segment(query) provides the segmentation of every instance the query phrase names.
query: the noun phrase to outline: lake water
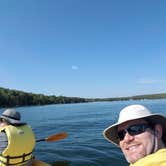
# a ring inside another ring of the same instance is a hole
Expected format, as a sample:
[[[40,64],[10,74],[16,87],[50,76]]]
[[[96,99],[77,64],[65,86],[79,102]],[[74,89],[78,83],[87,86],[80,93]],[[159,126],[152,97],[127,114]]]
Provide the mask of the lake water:
[[[49,105],[45,106],[25,107],[21,107],[16,109],[22,114],[22,120],[28,122],[32,127],[36,135],[36,139],[44,138],[51,135],[61,132],[67,132],[68,136],[66,139],[54,142],[38,142],[35,149],[34,153],[37,158],[51,164],[55,166],[109,166],[127,166],[128,164],[125,160],[119,148],[113,145],[103,138],[102,133],[104,129],[116,121],[118,117],[119,111],[126,106],[132,104],[143,104],[154,112],[158,112],[166,114],[166,100],[140,100],[138,101],[129,101],[107,102],[102,102],[78,104],[69,104]],[[2,113],[2,108],[0,110]]]

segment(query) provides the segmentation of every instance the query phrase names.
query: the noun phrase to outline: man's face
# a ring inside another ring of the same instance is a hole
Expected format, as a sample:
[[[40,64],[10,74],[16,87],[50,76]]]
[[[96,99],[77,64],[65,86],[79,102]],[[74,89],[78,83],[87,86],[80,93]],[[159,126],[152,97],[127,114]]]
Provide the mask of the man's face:
[[[154,144],[155,139],[154,132],[149,128],[147,128],[143,133],[136,135],[131,136],[128,132],[125,134],[124,139],[119,142],[119,145],[126,158],[126,159],[129,163],[133,163],[142,158],[148,155],[149,154],[151,154],[154,148]],[[140,124],[146,124],[148,123],[144,120],[143,119],[139,120],[136,120],[127,122],[123,124],[118,127],[118,131],[122,131],[122,130],[127,128],[130,126]]]
[[[4,119],[0,119],[0,127],[3,127],[8,125],[6,121]]]

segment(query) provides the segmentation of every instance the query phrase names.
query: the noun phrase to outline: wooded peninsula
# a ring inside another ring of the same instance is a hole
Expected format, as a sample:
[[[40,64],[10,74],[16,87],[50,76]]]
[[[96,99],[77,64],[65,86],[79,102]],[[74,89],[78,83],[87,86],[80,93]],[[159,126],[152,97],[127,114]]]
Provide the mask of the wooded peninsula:
[[[49,95],[38,94],[32,93],[16,90],[9,89],[0,87],[0,108],[5,107],[9,107],[28,106],[42,105],[55,104],[59,104],[78,103],[92,102],[107,101],[114,101],[133,100],[152,99],[162,99],[166,98],[166,93],[154,94],[139,95],[135,96],[126,97],[108,98],[87,98],[73,97],[57,96],[53,95],[47,96]]]

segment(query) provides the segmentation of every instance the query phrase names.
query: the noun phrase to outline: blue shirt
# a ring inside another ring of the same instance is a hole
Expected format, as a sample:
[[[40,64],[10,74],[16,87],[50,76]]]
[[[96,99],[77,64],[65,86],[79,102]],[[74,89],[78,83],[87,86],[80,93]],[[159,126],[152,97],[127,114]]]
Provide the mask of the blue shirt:
[[[0,131],[0,153],[2,153],[7,146],[8,145],[8,141],[6,133],[2,131],[1,133]]]

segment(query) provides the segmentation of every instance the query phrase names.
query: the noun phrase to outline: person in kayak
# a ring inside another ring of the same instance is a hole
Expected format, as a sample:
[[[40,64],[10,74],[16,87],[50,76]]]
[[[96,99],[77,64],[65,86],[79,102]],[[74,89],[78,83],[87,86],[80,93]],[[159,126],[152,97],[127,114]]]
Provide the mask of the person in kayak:
[[[19,166],[30,166],[32,163],[32,152],[35,146],[35,136],[31,128],[27,123],[21,122],[21,114],[13,109],[6,109],[2,114],[0,117],[0,166],[6,166],[10,165]]]
[[[103,131],[103,134],[106,139],[112,143],[120,147],[126,159],[130,164],[130,166],[153,166],[151,165],[158,166],[166,166],[166,116],[161,114],[152,114],[149,109],[142,105],[130,105],[121,110],[119,117],[118,122],[110,126]]]

